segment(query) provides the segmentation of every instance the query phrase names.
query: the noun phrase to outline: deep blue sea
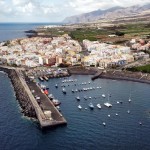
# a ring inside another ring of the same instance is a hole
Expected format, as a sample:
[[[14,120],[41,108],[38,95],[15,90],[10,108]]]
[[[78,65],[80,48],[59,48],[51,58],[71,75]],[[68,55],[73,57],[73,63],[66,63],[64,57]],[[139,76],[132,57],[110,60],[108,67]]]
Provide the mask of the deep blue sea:
[[[11,40],[15,38],[19,38],[26,37],[26,33],[23,32],[25,31],[35,29],[35,28],[40,27],[46,25],[60,25],[60,23],[0,23],[0,42],[8,40]]]
[[[69,77],[71,79],[77,79],[76,86],[72,83],[65,83],[67,94],[63,95],[61,86],[63,79],[52,79],[43,83],[49,87],[49,92],[62,102],[61,107],[61,111],[68,123],[68,126],[58,127],[50,130],[42,131],[36,123],[25,118],[23,116],[20,112],[20,108],[16,99],[14,91],[10,81],[6,74],[0,73],[0,150],[149,150],[150,148],[150,85],[146,84],[132,82],[100,79],[93,81],[90,80],[92,76],[81,76],[77,75]],[[21,37],[25,36],[24,31],[42,25],[40,24],[6,24],[0,24],[0,41]],[[72,93],[71,90],[73,89],[87,87],[101,87],[101,89],[89,90],[91,91]],[[113,106],[109,108],[104,107],[103,103],[108,101],[107,94],[111,93],[109,101]],[[95,106],[94,110],[89,110],[88,105],[91,101]],[[100,103],[102,107],[101,110],[96,107],[96,103]],[[91,82],[90,84],[80,85],[81,82]],[[92,98],[84,101],[85,95]],[[81,98],[80,103],[76,99],[77,95]],[[127,102],[131,93],[131,103]],[[82,110],[77,109],[79,104],[82,106]],[[54,88],[56,83],[59,85],[58,89]],[[102,98],[101,94],[106,94],[106,98]],[[122,101],[124,104],[117,104],[117,101]],[[106,122],[106,127],[103,126],[102,122]],[[130,109],[130,114],[126,113]],[[143,125],[138,125],[140,121]],[[117,112],[118,116],[115,116]]]
[[[77,79],[76,86],[72,83],[65,83],[67,94],[63,95],[61,86],[63,79],[52,79],[43,83],[50,88],[49,90],[54,96],[62,102],[61,107],[61,111],[69,125],[49,130],[43,131],[40,130],[37,124],[25,118],[23,118],[19,107],[15,97],[13,88],[9,79],[5,74],[0,73],[0,142],[1,140],[0,149],[3,150],[50,150],[48,149],[57,150],[149,150],[150,148],[150,85],[146,84],[131,82],[100,79],[93,81],[89,84],[84,85],[80,85],[80,83],[90,81],[91,76],[81,76],[77,75],[69,77],[71,79]],[[87,87],[96,87],[98,86],[103,88],[82,92],[72,93],[72,89]],[[111,93],[111,96],[109,102],[113,105],[112,108],[107,108],[102,104],[109,100],[106,98],[102,98],[102,94],[106,94]],[[88,105],[91,101],[95,106],[94,110],[89,110]],[[102,108],[98,109],[96,106],[97,102],[101,104]],[[88,97],[92,97],[92,99],[84,100],[85,95]],[[128,101],[130,93],[132,100],[130,104]],[[76,96],[80,96],[80,102],[76,101]],[[77,109],[79,104],[82,106],[82,110]],[[54,88],[56,83],[59,85],[58,89]],[[124,104],[117,104],[117,101],[122,101]],[[107,123],[105,127],[101,124],[104,122]],[[130,109],[130,114],[126,113]],[[115,116],[117,112],[119,116]],[[107,117],[109,113],[110,117]],[[142,125],[139,124],[140,121]]]

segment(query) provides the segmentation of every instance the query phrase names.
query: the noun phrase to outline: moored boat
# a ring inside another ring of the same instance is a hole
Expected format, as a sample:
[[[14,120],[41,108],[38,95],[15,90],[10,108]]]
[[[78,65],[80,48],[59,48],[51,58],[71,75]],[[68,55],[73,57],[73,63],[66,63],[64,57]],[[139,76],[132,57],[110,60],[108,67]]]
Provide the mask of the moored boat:
[[[80,101],[80,97],[78,96],[75,98],[79,101]]]
[[[106,97],[105,94],[102,94],[102,97],[105,98]]]
[[[77,106],[79,107],[77,108],[82,109],[82,106],[80,105]]]
[[[54,96],[51,94],[49,94],[48,97],[50,100],[54,99]]]
[[[66,89],[64,88],[63,87],[62,91],[65,95],[66,93]]]
[[[45,80],[41,77],[39,77],[40,82],[41,81],[43,81]]]
[[[54,106],[58,106],[62,103],[58,100],[56,99],[53,99],[52,102],[54,105]]]
[[[94,109],[94,105],[91,103],[89,103],[89,105],[90,109]]]
[[[44,78],[47,82],[49,79],[45,76],[43,76],[43,80]]]
[[[97,104],[97,106],[100,110],[101,109],[101,105],[99,104]]]
[[[103,104],[105,105],[104,106],[108,107],[112,107],[112,104],[111,104],[107,102]]]
[[[48,90],[44,90],[44,94],[48,95],[48,93],[49,95]]]
[[[58,88],[58,86],[59,85],[55,84],[55,87]]]

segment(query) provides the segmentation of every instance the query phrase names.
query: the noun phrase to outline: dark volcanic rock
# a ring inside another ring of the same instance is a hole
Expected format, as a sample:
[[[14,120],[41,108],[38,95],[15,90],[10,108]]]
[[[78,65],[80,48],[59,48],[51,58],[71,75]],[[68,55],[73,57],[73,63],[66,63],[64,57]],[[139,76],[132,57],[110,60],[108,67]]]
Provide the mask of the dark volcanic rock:
[[[36,118],[36,114],[29,97],[25,90],[23,85],[21,83],[17,74],[15,70],[12,69],[0,68],[0,70],[5,72],[9,75],[8,76],[10,79],[14,88],[15,93],[16,97],[16,98],[18,101],[22,109],[21,111],[25,116],[29,117]]]

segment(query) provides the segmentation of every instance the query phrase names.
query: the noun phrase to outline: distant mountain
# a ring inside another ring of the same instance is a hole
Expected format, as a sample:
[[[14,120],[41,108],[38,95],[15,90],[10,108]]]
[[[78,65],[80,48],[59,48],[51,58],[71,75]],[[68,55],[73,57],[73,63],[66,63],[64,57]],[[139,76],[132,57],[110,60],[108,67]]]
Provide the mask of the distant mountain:
[[[124,8],[122,7],[116,6],[118,7],[113,7],[109,9],[103,10],[98,9],[100,10],[98,10],[87,13],[86,13],[79,15],[68,17],[63,20],[64,23],[83,23],[95,21],[102,20],[102,19],[109,20],[125,17],[130,17],[132,16],[144,14],[145,12],[150,14],[150,3],[144,5],[143,6],[137,5],[129,7]]]

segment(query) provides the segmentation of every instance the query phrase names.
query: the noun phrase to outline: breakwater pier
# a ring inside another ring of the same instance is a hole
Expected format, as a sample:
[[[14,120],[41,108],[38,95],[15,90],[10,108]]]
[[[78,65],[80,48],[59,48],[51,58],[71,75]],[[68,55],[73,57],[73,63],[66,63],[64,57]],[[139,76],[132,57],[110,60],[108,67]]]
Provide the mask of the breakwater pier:
[[[67,122],[61,113],[57,110],[53,104],[49,99],[41,90],[34,81],[29,79],[28,76],[26,76],[23,70],[19,69],[12,69],[5,67],[1,67],[0,70],[6,72],[11,80],[12,83],[15,91],[17,100],[18,100],[20,105],[22,109],[22,112],[25,116],[37,119],[39,123],[41,128],[46,128],[60,125],[64,125],[68,123]],[[40,98],[40,103],[38,103],[35,97],[35,95],[38,95]],[[34,91],[34,93],[30,92],[33,91]]]

